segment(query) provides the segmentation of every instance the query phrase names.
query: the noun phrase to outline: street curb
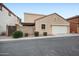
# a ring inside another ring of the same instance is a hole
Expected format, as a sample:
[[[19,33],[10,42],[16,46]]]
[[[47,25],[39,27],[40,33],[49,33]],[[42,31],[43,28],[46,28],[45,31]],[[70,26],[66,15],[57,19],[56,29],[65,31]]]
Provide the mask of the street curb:
[[[48,36],[36,37],[27,37],[14,39],[0,39],[0,41],[12,41],[25,40],[30,40],[35,39],[33,40],[38,39],[42,39],[49,38],[53,38],[66,37],[70,37],[75,36],[79,36],[79,34],[74,34],[72,35],[64,35],[52,36]]]

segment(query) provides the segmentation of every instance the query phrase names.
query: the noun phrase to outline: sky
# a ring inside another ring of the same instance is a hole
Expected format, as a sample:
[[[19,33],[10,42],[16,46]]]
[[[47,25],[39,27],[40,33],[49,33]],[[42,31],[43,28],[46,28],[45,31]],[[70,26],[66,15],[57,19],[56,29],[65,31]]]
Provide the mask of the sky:
[[[46,15],[50,14],[57,13],[62,16],[62,17],[67,18],[77,15],[79,15],[79,3],[5,3],[6,6],[13,12],[22,19],[23,22],[24,18],[24,13],[30,13],[41,14]]]

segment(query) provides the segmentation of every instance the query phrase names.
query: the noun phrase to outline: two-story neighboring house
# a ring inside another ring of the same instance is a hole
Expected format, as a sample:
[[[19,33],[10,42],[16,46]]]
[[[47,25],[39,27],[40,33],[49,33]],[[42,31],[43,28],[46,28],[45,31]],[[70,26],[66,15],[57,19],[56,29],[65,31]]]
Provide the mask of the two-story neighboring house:
[[[4,5],[5,4],[0,3],[0,35],[3,33],[7,34],[5,35],[10,35],[15,31],[17,30],[17,26],[19,26],[21,21],[21,19],[17,16],[9,9]]]
[[[75,16],[74,16],[67,19],[70,24],[70,33],[79,33],[79,15]]]
[[[28,33],[30,35],[34,35],[35,29],[35,20],[39,18],[46,16],[44,15],[36,14],[28,13],[24,13],[24,22],[21,24],[23,25],[22,30],[24,33]]]
[[[62,34],[66,34],[70,32],[69,28],[70,30],[69,23],[70,22],[68,22],[62,17],[56,13],[55,13],[48,15],[32,14],[30,13],[24,13],[24,23],[22,23],[23,27],[22,30],[24,33],[28,33],[30,35],[34,35],[34,32],[38,32],[40,36],[46,34],[47,35],[51,35]]]

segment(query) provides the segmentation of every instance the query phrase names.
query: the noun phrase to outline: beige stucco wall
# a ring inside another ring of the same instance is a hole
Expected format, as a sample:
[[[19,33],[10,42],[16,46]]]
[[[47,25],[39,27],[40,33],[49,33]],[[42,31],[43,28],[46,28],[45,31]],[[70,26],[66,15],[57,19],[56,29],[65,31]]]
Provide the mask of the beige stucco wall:
[[[39,18],[45,16],[43,15],[36,14],[24,13],[24,22],[27,23],[34,23],[34,19],[35,20]]]
[[[23,33],[28,33],[28,35],[33,35],[34,33],[34,26],[23,26],[22,25],[21,30]]]
[[[14,26],[15,24],[19,24],[19,20],[16,16],[15,17],[12,13],[11,16],[8,15],[9,11],[8,13],[8,9],[7,11],[4,7],[2,7],[2,11],[0,11],[0,34],[2,32],[6,32],[6,25]]]
[[[35,31],[38,31],[41,36],[43,33],[43,32],[47,32],[49,34],[47,35],[52,35],[52,25],[64,25],[68,26],[68,33],[69,31],[69,24],[65,19],[60,16],[56,14],[52,14],[46,17],[35,21]],[[41,29],[41,24],[45,24],[46,25],[46,29]]]

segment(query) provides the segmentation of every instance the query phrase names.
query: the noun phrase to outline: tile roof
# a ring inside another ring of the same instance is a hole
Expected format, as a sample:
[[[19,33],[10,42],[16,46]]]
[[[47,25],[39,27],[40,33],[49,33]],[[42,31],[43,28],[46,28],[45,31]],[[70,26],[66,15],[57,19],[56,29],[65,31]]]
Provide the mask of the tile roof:
[[[79,18],[79,15],[78,15],[71,17],[66,20],[76,19],[74,18]]]

